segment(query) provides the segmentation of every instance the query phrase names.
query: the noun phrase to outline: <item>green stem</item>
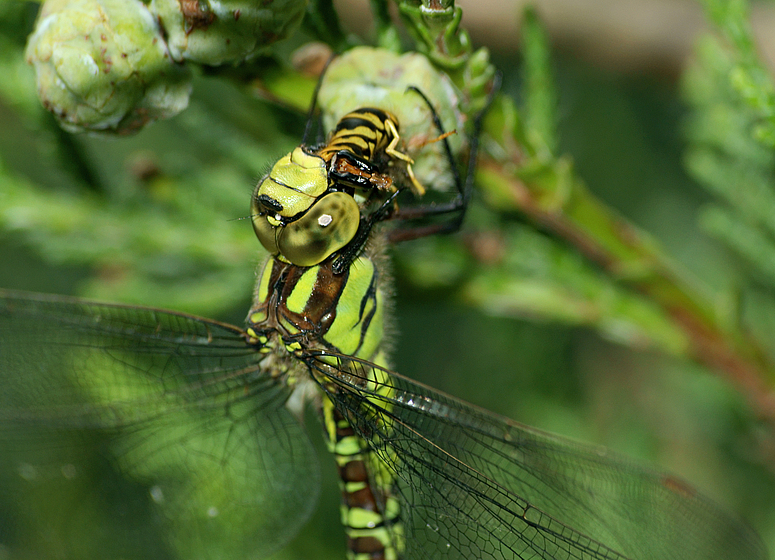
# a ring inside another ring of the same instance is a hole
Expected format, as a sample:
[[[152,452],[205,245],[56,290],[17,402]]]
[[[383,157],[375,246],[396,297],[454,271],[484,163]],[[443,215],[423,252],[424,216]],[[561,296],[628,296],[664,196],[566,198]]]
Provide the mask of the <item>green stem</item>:
[[[496,71],[490,62],[488,50],[482,47],[474,52],[468,32],[460,26],[462,19],[462,9],[454,5],[454,0],[400,0],[398,4],[399,12],[419,51],[425,54],[436,66],[447,74],[464,95],[461,104],[462,111],[472,117],[477,114],[484,108]]]
[[[401,48],[400,38],[397,30],[393,24],[391,19],[387,0],[370,0],[371,9],[374,15],[377,39],[377,46],[396,52],[400,52]]]
[[[313,33],[320,40],[328,44],[336,51],[340,51],[345,49],[347,45],[347,40],[332,0],[313,0],[307,8],[307,16],[305,20]]]
[[[512,149],[505,158],[483,157],[478,172],[478,182],[488,202],[500,210],[518,211],[545,230],[573,245],[581,253],[604,269],[620,283],[643,294],[662,308],[678,329],[684,332],[688,339],[687,356],[722,373],[736,384],[751,400],[762,415],[775,423],[775,409],[769,396],[771,386],[775,381],[775,367],[752,339],[736,325],[727,325],[716,312],[713,301],[692,284],[652,238],[619,215],[591,194],[576,175],[567,159],[557,159],[549,164],[537,163],[515,147],[512,140]]]
[[[425,53],[435,64],[451,74],[460,73],[472,52],[471,42],[467,32],[459,26],[463,15],[461,8],[455,7],[453,1],[411,0],[406,0],[398,3],[399,11],[410,33],[416,41],[419,50]]]

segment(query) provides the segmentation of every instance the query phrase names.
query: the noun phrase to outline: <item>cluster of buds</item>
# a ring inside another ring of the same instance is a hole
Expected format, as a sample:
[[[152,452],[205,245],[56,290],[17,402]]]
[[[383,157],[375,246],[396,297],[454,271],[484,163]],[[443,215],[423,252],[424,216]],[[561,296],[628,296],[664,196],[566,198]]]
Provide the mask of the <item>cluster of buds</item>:
[[[151,0],[149,10],[157,16],[166,33],[167,41],[171,57],[177,62],[188,61],[208,65],[218,65],[226,63],[238,63],[266,51],[267,47],[291,34],[301,21],[306,8],[307,0],[273,0],[269,2],[257,0]]]
[[[213,65],[241,62],[260,53],[273,43],[289,35],[301,21],[308,0],[275,0],[269,8],[260,6],[258,0],[152,0],[147,6],[139,0],[46,0],[40,10],[35,29],[28,42],[26,54],[28,62],[35,67],[39,97],[43,103],[57,118],[63,127],[71,132],[98,131],[125,133],[137,130],[150,121],[175,115],[187,106],[191,88],[191,72],[186,63]]]

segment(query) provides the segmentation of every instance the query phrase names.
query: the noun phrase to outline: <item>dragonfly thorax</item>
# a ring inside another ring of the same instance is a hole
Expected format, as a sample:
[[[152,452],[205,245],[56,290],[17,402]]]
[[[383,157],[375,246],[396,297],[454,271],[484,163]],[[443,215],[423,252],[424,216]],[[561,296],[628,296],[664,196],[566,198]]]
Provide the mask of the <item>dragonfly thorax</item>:
[[[361,255],[341,274],[333,274],[333,257],[313,267],[300,267],[271,257],[264,265],[257,284],[254,303],[248,316],[248,334],[255,343],[264,346],[276,336],[288,351],[299,355],[317,351],[333,352],[370,360],[378,354],[384,330],[383,323],[384,296],[378,282],[378,272],[370,257]]]

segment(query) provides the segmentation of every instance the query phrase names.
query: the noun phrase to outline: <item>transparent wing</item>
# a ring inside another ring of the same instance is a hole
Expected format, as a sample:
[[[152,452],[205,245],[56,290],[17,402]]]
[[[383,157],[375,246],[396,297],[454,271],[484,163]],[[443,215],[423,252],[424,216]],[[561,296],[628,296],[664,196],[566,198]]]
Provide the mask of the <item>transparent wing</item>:
[[[297,419],[284,406],[289,390],[258,367],[262,356],[248,347],[239,328],[190,316],[145,308],[90,303],[74,299],[0,291],[0,487],[0,501],[12,502],[9,524],[0,519],[0,543],[16,557],[107,558],[250,558],[264,556],[286,543],[309,517],[319,488],[318,469],[311,446]],[[93,472],[113,472],[110,485],[95,487],[88,480]]]
[[[428,558],[565,559],[612,559],[629,558],[642,560],[733,559],[764,559],[767,555],[758,537],[742,522],[718,507],[677,478],[642,467],[601,448],[586,446],[532,429],[473,406],[374,365],[340,355],[337,368],[330,368],[332,357],[307,359],[311,366],[333,379],[338,389],[328,394],[353,427],[396,475],[406,534],[406,557],[411,560]],[[346,376],[335,374],[343,366],[350,371]]]

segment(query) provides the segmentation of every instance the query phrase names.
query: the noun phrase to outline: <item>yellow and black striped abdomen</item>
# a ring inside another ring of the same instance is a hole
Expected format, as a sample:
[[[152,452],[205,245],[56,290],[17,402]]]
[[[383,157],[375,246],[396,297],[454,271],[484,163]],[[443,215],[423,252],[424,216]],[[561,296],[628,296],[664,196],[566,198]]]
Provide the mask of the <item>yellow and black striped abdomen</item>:
[[[380,152],[385,150],[394,138],[394,131],[398,131],[398,122],[392,114],[377,108],[365,107],[351,112],[344,116],[338,123],[327,145],[320,149],[317,154],[328,162],[336,153],[343,150],[348,151],[365,160],[372,161],[378,156]]]

